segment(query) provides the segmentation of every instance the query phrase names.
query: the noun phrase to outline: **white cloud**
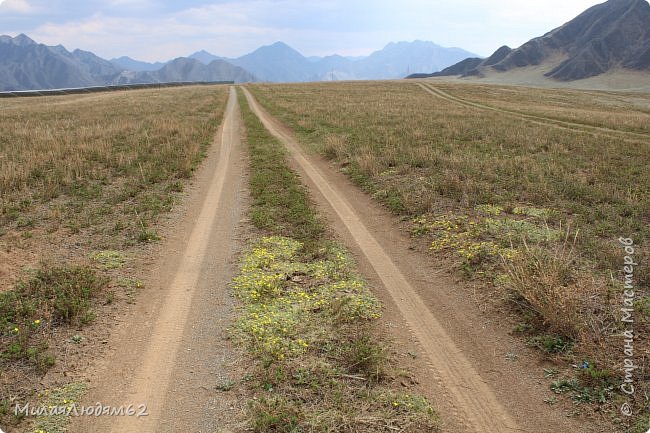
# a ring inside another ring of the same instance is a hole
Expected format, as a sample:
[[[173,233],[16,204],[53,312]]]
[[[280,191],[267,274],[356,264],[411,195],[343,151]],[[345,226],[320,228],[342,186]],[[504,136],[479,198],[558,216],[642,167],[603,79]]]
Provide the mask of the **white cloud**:
[[[41,26],[31,33],[36,40],[48,44],[62,44],[69,48],[80,48],[94,51],[104,57],[113,57],[128,55],[150,61],[163,60],[186,55],[204,48],[221,55],[235,55],[248,48],[245,43],[246,37],[233,37],[233,35],[266,35],[268,30],[228,21],[223,17],[212,16],[212,20],[208,23],[204,21],[195,22],[172,16],[164,18],[118,18],[97,14],[84,20],[62,23],[49,23]]]
[[[36,9],[25,0],[0,0],[0,13],[6,12],[23,13],[33,13]]]
[[[523,2],[519,0],[502,0],[495,2],[480,0],[357,0],[317,0],[306,2],[302,0],[188,0],[172,3],[159,0],[88,0],[84,2],[56,0],[6,0],[0,6],[0,17],[8,5],[28,7],[35,4],[57,10],[57,15],[42,12],[38,23],[27,29],[26,25],[0,21],[1,25],[15,32],[24,32],[42,42],[93,51],[104,57],[127,55],[146,60],[165,60],[204,48],[214,54],[234,57],[250,51],[260,46],[282,40],[307,55],[324,55],[328,54],[359,55],[381,48],[390,41],[422,39],[430,40],[445,46],[457,46],[487,56],[504,43],[515,48],[533,37],[539,36],[571,19],[599,0],[547,0],[543,2]]]
[[[156,6],[156,2],[152,0],[107,0],[106,4],[109,8],[113,8],[117,10],[133,12],[134,11],[144,11],[151,10]]]

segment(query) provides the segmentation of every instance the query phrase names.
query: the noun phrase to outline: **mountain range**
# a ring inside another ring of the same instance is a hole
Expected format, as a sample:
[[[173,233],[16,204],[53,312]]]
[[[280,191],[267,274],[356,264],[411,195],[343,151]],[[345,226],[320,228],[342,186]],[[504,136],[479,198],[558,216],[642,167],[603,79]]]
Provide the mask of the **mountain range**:
[[[650,4],[645,0],[610,0],[590,8],[572,20],[540,37],[535,38],[515,49],[503,46],[487,59],[470,57],[441,71],[428,74],[416,74],[411,77],[440,76],[480,77],[495,76],[509,72],[527,70],[559,82],[566,82],[594,77],[603,74],[624,71],[650,72]]]
[[[323,57],[306,57],[284,43],[280,42],[260,48],[251,53],[238,58],[229,58],[219,57],[202,50],[189,56],[204,63],[216,60],[223,60],[247,70],[263,81],[281,82],[294,81],[316,81],[353,79],[389,79],[402,78],[412,71],[427,70],[439,70],[472,54],[460,48],[444,48],[432,42],[421,41],[390,43],[381,50],[374,52],[368,56],[351,58],[335,55]]]
[[[419,41],[392,43],[366,57],[350,58],[336,55],[324,57],[306,57],[281,41],[261,48],[238,58],[219,57],[203,50],[188,56],[165,62],[148,63],[127,57],[105,60],[88,51],[76,50],[70,52],[62,46],[49,46],[37,43],[22,33],[16,37],[0,36],[0,90],[22,90],[96,86],[116,84],[150,83],[176,81],[224,81],[247,82],[255,81],[294,82],[351,79],[387,79],[400,78],[415,70],[439,70],[473,54],[459,48],[445,48],[430,42]]]
[[[650,83],[650,5],[647,0],[609,0],[590,8],[569,22],[514,49],[504,45],[485,59],[459,48],[445,48],[430,42],[419,41],[391,43],[367,56],[345,57],[339,55],[306,57],[282,41],[261,47],[250,53],[236,58],[222,57],[203,50],[170,61],[149,63],[127,57],[105,60],[90,52],[77,49],[71,52],[61,45],[51,46],[37,43],[24,34],[13,37],[0,35],[0,90],[25,90],[178,81],[293,82],[336,80],[387,79],[400,78],[417,71],[433,71],[414,74],[409,77],[451,76],[471,77],[502,82],[517,82],[536,85],[544,80],[556,83],[567,83],[598,76],[619,77],[623,74],[637,74]]]
[[[22,34],[14,38],[7,36],[0,36],[0,90],[20,90],[34,88],[45,89],[61,87],[81,87],[99,85],[110,81],[121,72],[113,64],[96,56],[91,53],[79,50],[69,52],[62,46],[47,46],[39,44]]]
[[[258,81],[255,77],[245,70],[222,60],[214,60],[207,65],[191,58],[180,57],[164,64],[160,69],[151,71],[122,71],[118,77],[112,83],[119,84],[170,82],[177,82],[182,81],[189,82],[232,81],[239,83]]]

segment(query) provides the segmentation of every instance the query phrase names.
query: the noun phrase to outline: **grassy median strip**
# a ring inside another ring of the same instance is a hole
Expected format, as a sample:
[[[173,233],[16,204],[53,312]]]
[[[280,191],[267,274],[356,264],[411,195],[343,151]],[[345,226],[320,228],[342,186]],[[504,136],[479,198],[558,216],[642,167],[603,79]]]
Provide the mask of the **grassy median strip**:
[[[241,259],[240,274],[232,281],[235,294],[242,302],[241,312],[233,330],[234,337],[247,348],[256,363],[250,382],[256,398],[250,402],[250,426],[259,432],[366,432],[393,431],[428,432],[437,431],[437,417],[429,404],[423,397],[406,392],[394,385],[394,378],[408,373],[396,369],[387,354],[386,343],[372,335],[373,322],[381,315],[381,305],[355,270],[354,262],[344,248],[330,240],[324,223],[315,210],[297,174],[288,167],[284,147],[268,133],[250,110],[240,91],[239,98],[245,123],[251,158],[251,191],[253,203],[250,213],[255,226],[263,231],[264,236],[252,243]]]

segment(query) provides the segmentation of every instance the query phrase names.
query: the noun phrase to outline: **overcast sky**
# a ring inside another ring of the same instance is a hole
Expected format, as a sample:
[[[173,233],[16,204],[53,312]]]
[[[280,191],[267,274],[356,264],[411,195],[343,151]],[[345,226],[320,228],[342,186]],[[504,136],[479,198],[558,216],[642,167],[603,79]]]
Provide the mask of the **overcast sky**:
[[[62,44],[69,49],[79,48],[92,51],[106,59],[126,55],[147,61],[166,60],[204,49],[217,55],[235,57],[277,41],[284,41],[306,55],[367,55],[393,41],[429,40],[444,46],[457,46],[486,57],[503,44],[515,47],[564,23],[601,0],[319,0],[244,0],[218,1],[196,0],[165,1],[153,0],[0,0],[0,34],[16,35],[23,32],[37,41],[51,45]]]

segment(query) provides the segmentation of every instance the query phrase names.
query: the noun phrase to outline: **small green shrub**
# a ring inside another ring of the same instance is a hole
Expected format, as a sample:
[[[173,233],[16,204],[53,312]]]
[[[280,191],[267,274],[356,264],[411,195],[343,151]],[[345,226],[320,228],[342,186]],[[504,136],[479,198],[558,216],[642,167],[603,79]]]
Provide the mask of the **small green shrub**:
[[[122,253],[117,251],[109,250],[104,250],[96,253],[91,256],[93,260],[100,264],[104,269],[115,269],[120,268],[126,263],[126,259]]]
[[[569,351],[573,345],[573,342],[567,339],[560,336],[546,335],[542,335],[531,338],[528,342],[529,346],[534,346],[547,353],[563,353]]]
[[[255,432],[266,433],[266,432],[289,433],[296,433],[299,425],[299,421],[301,417],[300,413],[299,404],[278,397],[272,398],[263,398],[250,404],[250,409],[253,421],[253,427]]]
[[[47,407],[64,407],[72,410],[73,405],[77,404],[87,389],[87,385],[82,382],[72,382],[60,388],[42,391],[38,396],[40,405]],[[65,415],[56,415],[52,416],[40,416],[35,419],[30,430],[27,431],[30,433],[65,433],[69,421],[69,417]]]
[[[94,270],[84,267],[62,266],[60,267],[45,267],[35,272],[33,276],[24,282],[20,282],[14,290],[0,293],[0,338],[5,348],[1,356],[4,361],[24,359],[40,370],[45,370],[55,363],[53,355],[47,353],[47,344],[44,340],[44,329],[65,325],[82,325],[91,321],[94,317],[91,307],[91,298],[99,292],[106,284],[107,280],[96,275]]]
[[[557,394],[562,394],[573,391],[579,389],[579,384],[577,379],[573,378],[574,379],[561,379],[553,382],[550,386],[551,390]]]
[[[84,267],[65,266],[40,269],[28,282],[19,285],[18,294],[23,312],[39,312],[45,317],[49,317],[54,323],[77,324],[79,319],[89,310],[91,297],[104,287],[107,280],[97,276],[92,269]]]
[[[378,344],[375,340],[367,335],[363,335],[353,339],[344,345],[342,351],[345,359],[345,363],[351,371],[362,375],[378,382],[384,376],[387,357],[384,348]]]
[[[140,243],[144,243],[153,242],[160,240],[160,238],[156,230],[155,229],[147,228],[143,228],[139,233],[137,237],[137,239]]]

